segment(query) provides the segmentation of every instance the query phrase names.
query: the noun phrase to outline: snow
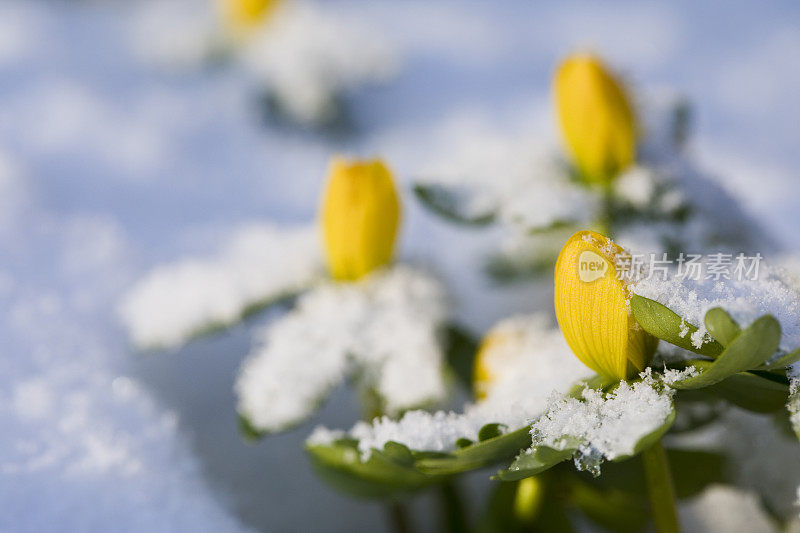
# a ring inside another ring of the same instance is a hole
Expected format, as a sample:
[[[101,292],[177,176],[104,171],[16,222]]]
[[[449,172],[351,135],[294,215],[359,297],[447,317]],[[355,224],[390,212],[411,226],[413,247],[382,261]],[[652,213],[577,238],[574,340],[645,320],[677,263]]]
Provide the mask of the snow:
[[[398,421],[383,416],[368,422],[359,422],[346,434],[359,440],[359,449],[366,455],[373,448],[380,449],[390,440],[404,444],[413,450],[448,451],[455,449],[455,443],[460,437],[475,440],[481,427],[488,423],[500,423],[510,430],[521,428],[545,410],[548,400],[555,391],[564,393],[576,382],[592,373],[574,357],[559,331],[551,326],[545,315],[529,315],[508,318],[496,325],[487,335],[498,336],[503,340],[491,344],[490,350],[482,355],[494,379],[484,392],[488,395],[480,402],[466,405],[462,413],[439,411],[432,413],[421,411],[409,411]],[[330,434],[321,429],[310,436],[310,442],[324,442],[330,439]]]
[[[119,311],[134,344],[141,349],[166,348],[178,346],[197,334],[216,327],[228,326],[241,319],[248,309],[303,291],[324,274],[318,229],[315,225],[290,227],[261,223],[251,223],[237,229],[222,250],[212,258],[189,258],[156,267],[128,291],[121,301]]]
[[[331,390],[348,376],[358,376],[363,389],[373,389],[382,399],[384,412],[391,414],[407,409],[442,401],[447,393],[443,375],[442,328],[447,317],[446,295],[438,280],[423,271],[402,264],[371,274],[362,281],[351,283],[326,283],[303,295],[290,313],[258,332],[254,349],[242,368],[236,384],[240,412],[257,430],[276,431],[297,423],[308,417]]]
[[[123,230],[107,217],[85,214],[57,215],[44,208],[29,181],[24,179],[24,165],[16,162],[6,167],[18,169],[1,177],[5,201],[24,210],[12,209],[0,228],[0,244],[6,252],[0,267],[0,307],[5,311],[0,325],[4,354],[0,361],[3,384],[0,395],[0,529],[11,531],[90,531],[195,530],[240,531],[244,529],[206,483],[202,467],[179,432],[177,414],[163,408],[139,382],[124,371],[127,353],[108,321],[109,294],[116,294],[129,276],[129,250]]]
[[[424,185],[445,185],[451,187],[459,200],[461,212],[469,217],[479,217],[494,212],[502,222],[528,228],[544,228],[560,222],[587,223],[598,208],[597,202],[589,192],[569,182],[568,167],[556,148],[538,138],[520,138],[477,132],[473,135],[462,132],[459,139],[452,143],[447,151],[426,165],[420,173],[420,183]]]
[[[481,352],[481,362],[490,377],[489,382],[481,386],[481,392],[486,396],[480,403],[482,412],[496,411],[496,416],[503,416],[499,421],[513,427],[521,427],[526,421],[542,411],[553,391],[565,391],[577,381],[590,377],[593,373],[573,355],[560,331],[551,325],[551,319],[545,314],[513,316],[502,320],[486,334],[491,344]],[[516,416],[509,416],[508,410],[521,412]]]
[[[579,454],[585,456],[600,454],[606,459],[611,460],[633,454],[636,445],[641,438],[654,431],[664,423],[673,410],[672,398],[675,390],[660,385],[649,369],[641,374],[642,380],[631,383],[623,381],[611,392],[607,394],[593,389],[585,388],[581,398],[565,397],[553,397],[544,415],[535,421],[530,428],[534,446],[542,445],[557,449],[566,449],[574,446],[576,442],[580,444]]]
[[[210,1],[203,5],[187,0],[159,0],[146,3],[131,34],[134,46],[145,60],[168,69],[183,71],[200,68],[212,62],[216,56],[230,55],[254,85],[276,99],[283,111],[298,122],[308,124],[323,123],[335,118],[342,98],[360,86],[384,82],[396,75],[399,68],[396,53],[380,32],[362,23],[354,16],[347,16],[318,2],[299,0],[282,2],[249,34],[244,36],[232,35]]]
[[[302,122],[312,123],[326,120],[336,113],[337,99],[360,86],[387,81],[399,68],[395,54],[381,33],[320,4],[301,1],[291,1],[278,8],[274,16],[242,51],[242,63],[286,108],[287,112]]]
[[[418,173],[416,183],[432,188],[440,195],[449,199],[453,210],[467,218],[484,218],[490,216],[513,232],[501,244],[504,256],[512,263],[537,263],[536,243],[548,237],[541,231],[564,226],[575,231],[593,226],[605,218],[602,191],[583,184],[574,176],[559,144],[552,140],[553,131],[546,134],[526,128],[514,133],[492,131],[468,121],[448,126],[452,132],[444,146]],[[692,156],[683,149],[677,117],[686,104],[679,96],[665,97],[639,90],[639,111],[645,122],[639,148],[640,159],[621,173],[613,182],[614,198],[626,209],[637,214],[614,222],[614,235],[620,244],[638,252],[661,252],[675,248],[695,252],[722,245],[740,250],[772,252],[774,247],[763,231],[727,192],[716,184],[714,177],[702,171]],[[521,240],[534,243],[525,247],[517,245]],[[547,254],[539,254],[538,262],[548,259]]]
[[[800,347],[800,291],[782,269],[768,266],[763,260],[759,265],[758,279],[739,279],[731,274],[731,279],[708,279],[705,275],[698,279],[669,276],[665,281],[656,276],[646,277],[635,284],[632,289],[636,294],[659,302],[672,310],[688,322],[699,328],[692,336],[693,345],[700,347],[707,332],[704,323],[705,312],[714,307],[723,307],[743,329],[763,314],[772,314],[780,323],[782,332],[780,348],[786,352]]]
[[[683,530],[689,533],[728,533],[734,531],[745,531],[749,533],[774,533],[781,530],[763,507],[756,493],[721,484],[716,484],[708,487],[701,494],[682,504],[679,509],[680,522]]]
[[[211,365],[194,368],[174,384],[175,416],[149,390],[158,386],[136,378],[137,359],[126,350],[123,333],[112,320],[118,296],[152,267],[182,257],[208,257],[207,247],[243,221],[269,219],[281,224],[310,219],[331,149],[385,155],[406,182],[435,157],[447,158],[448,145],[434,142],[453,133],[448,127],[464,117],[481,117],[484,131],[514,132],[531,125],[551,131],[548,78],[555,60],[578,44],[591,45],[642,86],[655,79],[684,88],[699,116],[687,153],[717,173],[687,194],[692,199],[712,182],[721,185],[702,200],[725,217],[739,205],[752,211],[783,247],[798,249],[796,189],[798,107],[789,105],[797,91],[797,69],[787,68],[798,54],[796,8],[787,3],[722,11],[697,2],[624,4],[473,4],[466,10],[461,2],[370,3],[338,0],[325,5],[358,17],[399,47],[405,75],[381,91],[360,93],[353,108],[360,135],[341,142],[264,126],[253,108],[253,83],[233,69],[211,69],[166,75],[136,61],[126,41],[143,6],[141,2],[34,2],[10,0],[0,3],[0,95],[0,153],[13,154],[19,175],[0,184],[0,291],[3,295],[0,457],[23,465],[30,449],[56,449],[85,458],[83,436],[107,435],[145,466],[134,477],[122,477],[128,460],[87,461],[116,465],[66,473],[70,460],[57,460],[35,472],[29,470],[0,479],[0,529],[20,531],[133,529],[138,530],[236,530],[235,522],[224,510],[225,484],[206,485],[207,470],[225,471],[240,491],[244,474],[229,460],[240,448],[221,446],[217,458],[186,446],[183,433],[229,434],[232,417],[208,415],[187,421],[186,410],[206,411],[207,391],[197,384],[229,391],[231,374]],[[252,518],[254,508],[267,516],[258,527],[288,530],[330,524],[333,529],[378,529],[385,521],[379,510],[343,499],[315,481],[306,469],[297,434],[262,442],[259,458],[248,465],[257,497],[236,499],[237,515]],[[410,203],[403,253],[430,256],[456,290],[457,313],[479,331],[503,315],[550,307],[547,289],[528,284],[489,288],[477,261],[499,241],[500,230],[469,234],[440,224]],[[55,428],[67,414],[59,399],[80,396],[91,421],[66,434]],[[356,415],[345,394],[324,414],[348,425]],[[166,23],[148,38],[191,36],[183,24]],[[111,384],[121,377],[116,389],[127,389],[125,378],[140,382],[139,392],[120,402]],[[784,480],[786,460],[797,457],[795,440],[792,455],[783,455],[771,482]],[[154,374],[176,358],[149,358]],[[212,344],[206,352],[189,352],[186,358],[219,356]],[[210,2],[187,1],[192,17]],[[744,228],[725,219],[719,227],[739,234]],[[741,440],[740,432],[722,437],[728,442]],[[765,481],[763,494],[777,492]],[[103,239],[97,250],[86,242]],[[183,431],[172,426],[177,415]],[[757,69],[770,75],[746,75]]]

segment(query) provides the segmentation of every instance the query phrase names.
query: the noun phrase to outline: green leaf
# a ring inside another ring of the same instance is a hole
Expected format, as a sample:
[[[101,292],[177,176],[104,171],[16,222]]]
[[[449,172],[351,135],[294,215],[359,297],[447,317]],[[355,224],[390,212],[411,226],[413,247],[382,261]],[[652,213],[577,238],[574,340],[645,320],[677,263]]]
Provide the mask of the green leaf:
[[[237,423],[240,434],[245,441],[249,443],[252,443],[259,440],[264,437],[266,433],[255,428],[245,416],[237,413]]]
[[[631,308],[635,318],[645,331],[658,338],[692,352],[711,357],[715,357],[721,353],[723,348],[717,341],[704,342],[699,349],[692,344],[691,335],[697,331],[697,327],[687,322],[667,307],[653,300],[637,295],[632,295],[630,302]]]
[[[742,372],[730,376],[722,381],[711,386],[707,389],[733,404],[747,410],[759,413],[767,413],[782,409],[786,404],[789,394],[789,388],[786,384],[748,372]]]
[[[437,457],[419,458],[416,463],[417,468],[422,472],[430,474],[452,474],[471,470],[510,459],[531,444],[530,428],[526,426],[514,431],[486,439],[472,445],[456,450],[449,454],[442,454]]]
[[[495,423],[485,424],[479,431],[478,434],[478,440],[482,442],[502,435],[507,426],[503,424]]]
[[[779,323],[770,315],[765,315],[758,319],[746,329],[740,333],[713,363],[694,361],[689,362],[701,371],[699,375],[676,382],[672,386],[678,389],[690,389],[706,387],[717,383],[734,374],[758,367],[776,351],[781,335]]]
[[[408,447],[402,444],[392,441],[387,441],[384,446],[384,454],[390,459],[404,466],[412,466],[414,463],[414,457]]]
[[[581,400],[584,389],[588,388],[598,390],[605,390],[610,387],[619,383],[619,382],[611,378],[606,377],[596,373],[595,375],[577,382],[571,387],[567,393],[567,396]]]
[[[453,191],[444,186],[436,184],[422,184],[418,183],[413,186],[413,191],[422,204],[430,210],[445,219],[455,223],[465,225],[482,226],[487,225],[493,222],[495,218],[494,212],[489,212],[478,215],[466,214],[463,210],[463,200],[459,199],[457,194]]]
[[[784,355],[780,356],[774,361],[767,361],[763,367],[769,369],[774,369],[785,368],[792,365],[800,359],[800,348],[798,348]]]
[[[579,443],[577,441],[566,446],[561,450],[542,445],[533,447],[517,456],[507,469],[498,471],[497,478],[504,481],[514,481],[526,478],[540,473],[552,467],[561,462],[570,459],[577,449]]]
[[[706,313],[704,321],[707,329],[710,334],[725,347],[729,346],[737,336],[741,333],[741,329],[732,317],[722,308],[717,307],[711,309]]]
[[[366,461],[362,460],[360,452],[353,441],[341,441],[328,445],[306,445],[306,450],[311,460],[314,469],[321,479],[335,488],[351,495],[359,497],[389,499],[403,496],[443,479],[425,475],[407,464],[405,458],[399,459],[394,453],[400,450],[393,446],[388,447],[392,450],[392,455],[374,450]]]

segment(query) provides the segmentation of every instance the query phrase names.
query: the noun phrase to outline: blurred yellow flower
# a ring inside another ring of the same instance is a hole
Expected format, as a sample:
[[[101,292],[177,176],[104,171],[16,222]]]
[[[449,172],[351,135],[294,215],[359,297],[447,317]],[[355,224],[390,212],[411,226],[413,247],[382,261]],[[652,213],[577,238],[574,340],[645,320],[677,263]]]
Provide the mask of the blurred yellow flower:
[[[554,89],[558,117],[564,141],[584,179],[593,183],[608,183],[634,160],[636,147],[636,126],[633,110],[623,87],[608,70],[598,57],[588,54],[575,54],[564,60],[557,70],[554,81]]]
[[[223,15],[234,32],[246,32],[267,20],[284,0],[217,0],[220,2]]]
[[[491,387],[497,378],[496,372],[492,369],[496,368],[495,354],[502,353],[502,346],[512,341],[507,332],[502,330],[493,329],[488,332],[481,342],[475,357],[473,365],[473,390],[475,397],[479,400],[485,399],[489,394]]]
[[[558,322],[568,344],[580,361],[593,370],[607,377],[615,379],[627,379],[645,368],[655,350],[658,340],[642,330],[630,312],[629,303],[630,294],[629,283],[617,275],[618,259],[626,257],[626,252],[612,241],[600,234],[590,231],[580,231],[572,236],[563,247],[557,259],[555,270],[555,311]]]
[[[538,476],[533,476],[523,479],[518,482],[517,489],[514,499],[514,512],[518,519],[525,523],[533,523],[541,509],[545,493],[545,487],[542,479]]]
[[[386,265],[392,258],[400,217],[400,203],[390,171],[381,160],[349,161],[342,158],[334,158],[331,163],[326,191],[323,196],[320,216],[328,269],[333,278],[340,280],[357,280],[377,268]]]

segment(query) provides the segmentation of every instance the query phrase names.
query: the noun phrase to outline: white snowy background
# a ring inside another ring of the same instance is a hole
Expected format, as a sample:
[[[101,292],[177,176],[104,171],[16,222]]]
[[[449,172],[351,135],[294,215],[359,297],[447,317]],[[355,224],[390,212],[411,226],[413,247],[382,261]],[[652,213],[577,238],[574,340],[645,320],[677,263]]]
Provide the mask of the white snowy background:
[[[355,133],[337,136],[300,132],[265,121],[247,77],[225,67],[175,74],[156,69],[137,55],[136,28],[141,2],[4,0],[0,10],[0,531],[104,531],[364,530],[384,525],[380,507],[344,498],[321,485],[312,475],[301,447],[310,426],[248,446],[236,432],[233,386],[236,370],[250,347],[250,331],[275,313],[165,355],[132,352],[114,311],[120,295],[154,265],[219,249],[234,228],[249,221],[301,222],[312,219],[328,158],[333,152],[384,156],[404,184],[466,136],[521,132],[554,136],[548,81],[557,58],[576,47],[592,47],[625,73],[636,88],[666,87],[686,93],[694,105],[692,152],[788,249],[800,249],[798,232],[800,108],[800,6],[792,2],[604,2],[429,2],[325,2],[330,7],[379,30],[398,50],[403,69],[392,85],[351,95]],[[474,233],[451,227],[425,213],[406,195],[402,254],[431,266],[449,279],[460,318],[479,332],[503,316],[546,308],[549,297],[534,287],[490,290],[475,265],[496,238],[495,229]],[[341,390],[314,420],[335,427],[349,427],[358,415],[354,397]]]

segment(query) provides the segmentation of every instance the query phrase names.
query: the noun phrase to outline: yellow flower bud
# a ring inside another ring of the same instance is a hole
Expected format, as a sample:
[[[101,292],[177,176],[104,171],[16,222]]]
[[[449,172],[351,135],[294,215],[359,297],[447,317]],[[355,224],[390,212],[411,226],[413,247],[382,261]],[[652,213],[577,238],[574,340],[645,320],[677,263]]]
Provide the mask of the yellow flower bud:
[[[339,158],[334,158],[330,165],[327,187],[322,199],[321,212],[321,224],[328,268],[332,277],[339,280],[357,280],[373,270],[389,263],[392,257],[400,216],[400,204],[390,170],[379,160],[358,161],[352,162]]]
[[[618,257],[626,257],[626,252],[608,238],[591,231],[582,231],[573,235],[562,248],[555,266],[555,311],[558,322],[568,344],[580,361],[596,372],[612,379],[627,379],[645,368],[656,348],[658,340],[644,331],[633,318],[629,305],[630,283],[617,275]]]
[[[265,21],[276,9],[284,0],[219,0],[221,5],[222,12],[231,29],[235,32],[240,33],[245,33]]]
[[[564,60],[556,72],[554,84],[557,112],[564,141],[584,179],[593,183],[608,183],[631,163],[635,157],[636,129],[634,113],[624,89],[597,57],[589,54],[575,54]]]

